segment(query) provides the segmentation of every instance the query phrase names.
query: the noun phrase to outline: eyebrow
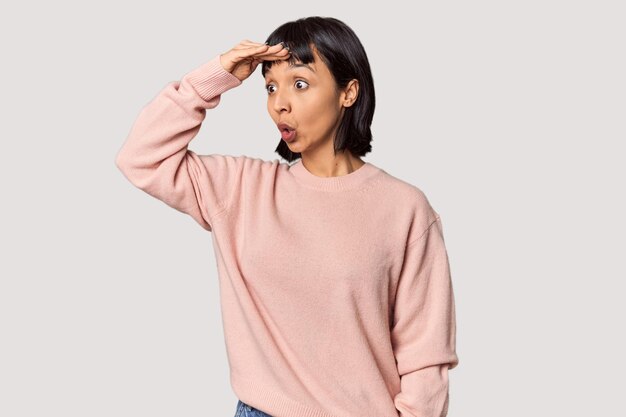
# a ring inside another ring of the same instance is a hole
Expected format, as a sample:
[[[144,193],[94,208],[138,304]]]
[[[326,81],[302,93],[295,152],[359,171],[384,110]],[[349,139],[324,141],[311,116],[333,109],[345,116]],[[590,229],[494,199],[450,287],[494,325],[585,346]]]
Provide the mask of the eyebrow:
[[[293,64],[289,64],[289,69],[293,69],[301,67],[307,68],[308,69],[314,73],[316,72],[310,65],[302,63],[295,63]],[[266,71],[266,74],[268,74],[271,72],[271,68]]]

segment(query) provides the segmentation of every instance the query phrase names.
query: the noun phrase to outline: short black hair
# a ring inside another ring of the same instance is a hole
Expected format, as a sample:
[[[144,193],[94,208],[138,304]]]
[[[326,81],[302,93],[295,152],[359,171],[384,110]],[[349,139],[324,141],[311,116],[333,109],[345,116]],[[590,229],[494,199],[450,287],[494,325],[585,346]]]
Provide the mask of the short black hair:
[[[342,89],[353,79],[358,79],[359,89],[356,101],[346,109],[338,128],[334,143],[335,153],[346,149],[356,156],[363,156],[372,150],[371,143],[372,139],[371,126],[375,108],[375,95],[373,79],[367,55],[362,44],[352,29],[340,20],[332,17],[311,16],[284,23],[276,29],[268,36],[266,43],[273,45],[283,42],[290,50],[291,54],[287,61],[291,64],[301,62],[307,64],[315,61],[311,45],[315,48],[318,54],[330,70],[338,87]],[[290,162],[301,157],[301,154],[292,152],[282,138],[275,151],[283,158]],[[263,61],[261,71],[263,78],[274,61]]]

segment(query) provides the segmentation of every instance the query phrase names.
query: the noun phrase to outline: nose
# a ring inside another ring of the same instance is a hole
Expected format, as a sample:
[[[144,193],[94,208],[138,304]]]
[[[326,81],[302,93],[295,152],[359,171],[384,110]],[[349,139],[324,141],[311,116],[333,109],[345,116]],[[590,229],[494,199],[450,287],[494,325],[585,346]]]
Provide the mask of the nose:
[[[289,93],[283,89],[283,91],[278,90],[274,92],[270,98],[272,102],[272,107],[275,112],[280,113],[285,112],[290,112],[290,100]]]

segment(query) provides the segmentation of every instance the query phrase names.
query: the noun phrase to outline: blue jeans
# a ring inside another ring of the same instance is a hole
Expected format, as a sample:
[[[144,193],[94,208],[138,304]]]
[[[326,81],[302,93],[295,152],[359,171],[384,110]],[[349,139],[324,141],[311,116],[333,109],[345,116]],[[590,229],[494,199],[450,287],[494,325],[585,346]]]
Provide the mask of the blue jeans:
[[[272,417],[272,416],[243,402],[240,400],[238,400],[237,404],[235,417]]]

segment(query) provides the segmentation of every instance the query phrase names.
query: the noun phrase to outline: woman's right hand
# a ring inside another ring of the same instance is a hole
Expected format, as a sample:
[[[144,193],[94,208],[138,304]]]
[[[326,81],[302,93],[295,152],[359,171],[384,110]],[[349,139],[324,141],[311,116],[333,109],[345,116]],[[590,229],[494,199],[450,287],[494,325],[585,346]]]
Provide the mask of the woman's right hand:
[[[241,81],[249,77],[254,71],[260,62],[267,60],[276,60],[287,59],[290,55],[290,51],[281,43],[270,46],[266,44],[243,40],[226,53],[220,54],[220,61],[225,70],[231,73]]]

